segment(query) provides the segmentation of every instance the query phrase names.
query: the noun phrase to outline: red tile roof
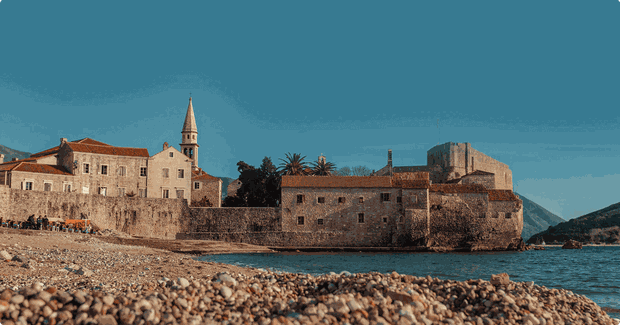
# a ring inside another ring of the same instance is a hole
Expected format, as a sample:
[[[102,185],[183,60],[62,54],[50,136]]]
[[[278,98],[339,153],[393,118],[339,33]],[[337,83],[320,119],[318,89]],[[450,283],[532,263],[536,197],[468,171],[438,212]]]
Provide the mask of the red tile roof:
[[[462,177],[464,177],[474,175],[495,175],[494,173],[478,170],[477,170],[473,172]]]
[[[38,164],[34,163],[22,162],[13,168],[12,167],[11,171],[17,171],[28,172],[39,173],[54,174],[72,176],[74,175],[70,173],[62,166],[50,165]]]
[[[30,155],[30,158],[37,158],[54,154],[57,154],[59,150],[59,146],[57,146],[52,148],[36,153]],[[69,142],[71,143],[75,143],[91,145],[111,146],[105,143],[88,138],[84,138],[82,139]]]
[[[6,162],[2,164],[0,164],[0,171],[5,171],[10,170],[18,164],[22,162],[23,161],[12,161],[10,162]]]
[[[489,201],[514,201],[518,200],[517,196],[510,190],[489,190]]]
[[[98,154],[125,156],[149,157],[148,150],[143,148],[135,148],[117,147],[106,145],[105,146],[99,145],[91,145],[68,142],[67,144],[71,150],[78,152],[84,152]]]
[[[222,180],[218,178],[210,175],[202,171],[199,171],[201,172],[197,174],[193,173],[192,178],[192,180],[201,180],[216,181],[220,181]]]
[[[430,184],[430,192],[451,193],[487,193],[488,191],[483,185],[477,184]]]
[[[281,188],[290,187],[297,188],[301,187],[320,188],[380,188],[391,187],[391,177],[383,176],[288,176],[284,175],[282,178]]]
[[[393,187],[407,188],[422,189],[429,188],[430,186],[430,181],[428,180],[405,180],[393,179],[392,184]]]

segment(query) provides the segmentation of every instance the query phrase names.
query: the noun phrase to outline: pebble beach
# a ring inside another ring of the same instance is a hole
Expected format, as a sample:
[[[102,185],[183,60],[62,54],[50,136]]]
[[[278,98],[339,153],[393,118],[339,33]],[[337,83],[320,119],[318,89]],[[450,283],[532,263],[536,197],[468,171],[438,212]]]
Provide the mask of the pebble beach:
[[[590,299],[562,289],[551,289],[531,283],[510,281],[507,274],[494,275],[492,279],[477,279],[464,281],[446,280],[420,275],[345,272],[318,276],[274,271],[193,260],[190,256],[165,251],[105,243],[93,238],[87,239],[77,236],[43,236],[37,240],[13,235],[0,246],[0,321],[3,325],[20,324],[423,324],[462,324],[473,325],[496,324],[587,324],[618,325],[618,321],[611,318]],[[67,248],[67,241],[83,243],[74,249]]]

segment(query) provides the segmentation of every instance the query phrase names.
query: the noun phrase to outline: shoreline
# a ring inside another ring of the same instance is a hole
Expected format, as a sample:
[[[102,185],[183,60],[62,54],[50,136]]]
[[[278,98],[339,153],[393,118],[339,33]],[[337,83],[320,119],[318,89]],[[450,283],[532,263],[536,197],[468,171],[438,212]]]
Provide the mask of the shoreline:
[[[618,325],[592,300],[563,289],[550,289],[530,283],[508,281],[507,275],[494,283],[484,279],[459,281],[409,275],[370,273],[353,274],[346,272],[316,276],[273,271],[218,263],[197,261],[187,254],[151,247],[122,245],[116,242],[136,243],[134,239],[26,230],[0,232],[3,240],[0,249],[10,255],[11,261],[0,260],[0,322],[4,325],[28,323],[35,324],[45,319],[52,325],[96,321],[107,324],[133,323],[141,319],[152,324],[186,324],[219,323],[226,320],[265,324],[313,324],[323,320],[338,324],[370,324],[390,322],[394,324],[427,324],[443,322],[450,324],[511,324],[544,319],[546,323],[561,324],[577,319],[598,324]],[[216,253],[224,251],[226,243],[211,243],[209,247]],[[232,245],[229,249],[243,251],[253,247]]]

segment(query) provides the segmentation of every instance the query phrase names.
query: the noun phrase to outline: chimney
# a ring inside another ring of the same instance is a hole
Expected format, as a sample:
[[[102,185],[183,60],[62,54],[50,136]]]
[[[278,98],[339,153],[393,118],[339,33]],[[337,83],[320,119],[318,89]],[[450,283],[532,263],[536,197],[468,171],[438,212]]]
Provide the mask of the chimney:
[[[390,149],[388,149],[388,166],[390,166],[391,168],[392,164],[392,150]]]
[[[169,144],[166,142],[164,142],[163,146],[163,150],[165,150],[169,148]]]
[[[4,156],[4,154],[0,154],[0,163],[1,165],[4,161],[5,154]]]
[[[60,138],[60,146],[61,146],[65,143],[67,142],[67,138]]]
[[[16,157],[14,157],[14,159],[13,157],[11,161],[16,161],[20,160]]]

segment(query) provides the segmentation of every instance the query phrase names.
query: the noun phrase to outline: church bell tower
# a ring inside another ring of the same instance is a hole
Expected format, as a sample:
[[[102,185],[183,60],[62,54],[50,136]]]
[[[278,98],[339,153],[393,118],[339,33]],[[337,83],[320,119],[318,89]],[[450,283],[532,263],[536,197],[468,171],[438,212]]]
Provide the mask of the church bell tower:
[[[186,115],[182,131],[182,142],[180,145],[182,153],[192,160],[192,169],[197,171],[198,167],[198,152],[197,135],[198,135],[194,113],[192,103],[192,98],[190,97]]]

